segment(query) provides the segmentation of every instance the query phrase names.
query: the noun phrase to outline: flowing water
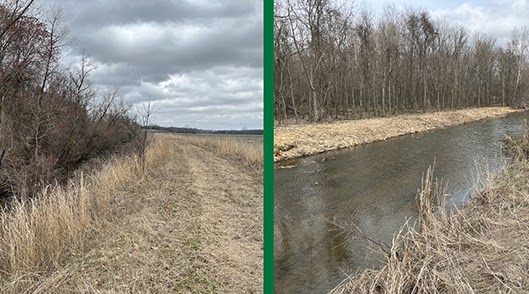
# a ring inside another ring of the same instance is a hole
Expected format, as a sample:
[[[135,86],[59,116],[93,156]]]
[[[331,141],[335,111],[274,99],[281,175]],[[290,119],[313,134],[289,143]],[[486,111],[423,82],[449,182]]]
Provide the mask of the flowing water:
[[[375,241],[390,244],[393,236],[407,220],[413,224],[417,215],[415,196],[421,184],[422,175],[435,160],[435,176],[443,180],[450,195],[449,205],[461,206],[484,179],[484,175],[498,173],[505,163],[500,141],[507,135],[520,136],[525,128],[525,118],[529,118],[529,112],[513,114],[503,118],[487,120],[424,133],[404,136],[390,140],[288,161],[278,164],[275,173],[275,293],[326,293],[348,276],[367,267],[376,268],[382,264],[383,260],[374,250],[370,249],[365,238],[357,238],[358,234],[350,234],[359,230]]]

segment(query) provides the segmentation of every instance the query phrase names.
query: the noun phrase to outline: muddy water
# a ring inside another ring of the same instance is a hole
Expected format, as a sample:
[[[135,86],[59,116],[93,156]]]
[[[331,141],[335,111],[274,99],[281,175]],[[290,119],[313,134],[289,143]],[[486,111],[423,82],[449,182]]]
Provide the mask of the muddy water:
[[[366,240],[353,237],[349,232],[359,228],[372,239],[390,244],[393,236],[408,219],[411,223],[416,219],[415,196],[420,185],[422,174],[435,160],[435,176],[443,179],[447,186],[447,193],[452,195],[449,205],[460,205],[467,200],[472,191],[483,179],[482,172],[497,173],[505,163],[500,141],[505,135],[520,136],[524,129],[524,119],[529,117],[529,113],[516,113],[507,117],[472,123],[426,133],[410,135],[367,145],[284,162],[275,171],[275,293],[326,293],[348,276],[367,267],[375,268],[383,264],[380,255],[368,248]]]

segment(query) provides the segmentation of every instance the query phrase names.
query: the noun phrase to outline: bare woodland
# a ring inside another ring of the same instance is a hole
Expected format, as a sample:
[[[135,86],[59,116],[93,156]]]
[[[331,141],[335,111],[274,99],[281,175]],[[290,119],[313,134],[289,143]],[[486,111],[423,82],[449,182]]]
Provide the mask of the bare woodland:
[[[34,1],[8,0],[0,3],[0,196],[4,198],[9,196],[23,199],[31,197],[48,185],[65,179],[71,171],[87,160],[111,152],[126,143],[141,138],[141,128],[128,113],[128,109],[119,97],[117,90],[103,93],[97,90],[89,80],[89,74],[95,69],[87,56],[83,56],[79,64],[70,68],[61,65],[61,53],[68,44],[67,29],[61,23],[61,13],[57,11],[42,12],[42,9],[33,9]]]
[[[427,12],[410,8],[398,9],[394,6],[387,6],[381,15],[376,16],[373,12],[346,1],[342,4],[328,0],[280,0],[275,3],[275,45],[274,109],[276,121],[283,123],[287,121],[304,121],[315,122],[332,119],[351,119],[376,116],[387,116],[405,112],[424,112],[436,110],[489,106],[500,106],[525,107],[525,101],[529,99],[529,28],[514,28],[510,39],[506,42],[435,19]]]

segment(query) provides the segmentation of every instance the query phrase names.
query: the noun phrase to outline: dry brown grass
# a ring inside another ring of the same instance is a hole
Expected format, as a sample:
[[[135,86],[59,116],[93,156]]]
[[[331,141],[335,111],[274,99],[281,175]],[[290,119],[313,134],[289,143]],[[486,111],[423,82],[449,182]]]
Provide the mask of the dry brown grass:
[[[279,126],[274,129],[274,142],[277,151],[275,157],[276,161],[308,155],[318,154],[326,151],[340,149],[383,140],[399,136],[457,125],[486,118],[503,116],[518,111],[507,107],[487,107],[485,108],[465,109],[439,112],[415,114],[407,114],[384,118],[375,118],[347,121],[340,121],[329,123],[318,123],[283,126]]]
[[[263,147],[262,140],[246,140],[234,137],[235,136],[182,136],[195,145],[207,146],[224,155],[235,157],[245,165],[253,167],[262,170],[263,166]]]
[[[390,250],[386,254],[387,264],[379,270],[366,270],[358,275],[349,277],[330,293],[510,293],[527,293],[529,286],[529,248],[528,244],[529,222],[529,162],[526,157],[518,156],[519,160],[507,168],[504,173],[491,180],[487,188],[476,194],[463,209],[447,214],[443,208],[443,192],[433,179],[433,174],[429,170],[424,180],[422,190],[417,196],[417,202],[419,209],[419,229],[415,230],[412,226],[402,229],[408,232],[396,237]]]
[[[169,134],[156,134],[158,138],[171,143],[170,157],[162,163],[152,176],[147,176],[141,181],[123,187],[115,198],[115,216],[111,222],[103,222],[99,231],[88,238],[85,250],[67,260],[55,271],[43,277],[29,289],[34,293],[258,293],[262,291],[262,178],[259,173],[240,164],[235,159],[223,156],[211,148],[193,144],[181,136]]]
[[[108,220],[113,217],[114,195],[125,186],[138,181],[143,176],[139,156],[128,156],[111,159],[98,168],[86,173],[81,173],[77,178],[72,180],[65,186],[50,186],[42,191],[38,198],[27,201],[17,202],[0,214],[0,293],[19,293],[29,288],[40,276],[56,269],[65,258],[82,248],[86,240],[86,236],[95,231],[103,220]],[[146,173],[153,173],[157,168],[169,155],[169,143],[162,140],[157,140],[146,153]]]
[[[12,235],[19,238],[11,248],[26,247],[25,251],[13,257],[18,258],[42,254],[42,259],[27,258],[24,264],[18,262],[18,268],[2,276],[0,293],[259,293],[262,288],[262,178],[259,173],[241,164],[233,158],[220,155],[217,149],[191,143],[186,137],[170,134],[155,134],[157,145],[148,152],[146,175],[142,176],[138,158],[117,159],[92,173],[84,175],[64,189],[66,196],[59,197],[51,189],[47,199],[35,200],[34,206],[26,204],[22,211],[39,211],[42,218],[47,214],[50,219],[40,219],[26,212],[7,221]],[[62,214],[69,217],[56,221],[54,226],[44,226],[42,231],[56,230],[62,235],[51,238],[55,233],[37,240],[32,223],[51,223]],[[50,254],[44,255],[46,245],[42,242],[49,242]],[[65,227],[58,231],[59,224]],[[5,245],[3,251],[9,252]]]

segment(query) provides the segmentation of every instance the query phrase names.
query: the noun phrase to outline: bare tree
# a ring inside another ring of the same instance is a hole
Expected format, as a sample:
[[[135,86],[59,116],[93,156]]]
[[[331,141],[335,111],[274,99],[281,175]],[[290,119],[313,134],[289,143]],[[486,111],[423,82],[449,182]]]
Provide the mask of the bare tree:
[[[144,176],[145,172],[146,151],[148,146],[152,140],[152,134],[148,131],[147,127],[153,124],[152,120],[152,116],[156,113],[157,110],[155,106],[152,102],[150,98],[149,98],[148,102],[143,104],[139,112],[139,123],[143,129],[141,133],[141,138],[139,142],[139,154],[141,159],[142,173],[142,177]]]
[[[290,118],[317,121],[328,119],[357,118],[368,115],[377,116],[393,115],[398,113],[496,105],[523,106],[522,100],[528,95],[529,55],[527,29],[515,30],[509,44],[499,44],[494,38],[479,34],[472,35],[465,28],[449,25],[441,20],[434,20],[428,12],[409,8],[400,11],[394,6],[387,7],[382,16],[377,17],[367,8],[358,9],[350,5],[338,5],[335,1],[321,0],[276,0],[275,31],[275,113],[278,121],[286,121]]]
[[[128,142],[133,141],[139,128],[127,113],[129,108],[124,105],[117,90],[106,93],[97,93],[87,78],[93,68],[84,54],[77,69],[67,69],[60,62],[60,51],[66,44],[66,29],[62,26],[60,10],[53,10],[47,19],[31,13],[30,7],[33,1],[12,0],[3,2],[0,6],[0,180],[0,196],[15,196],[19,198],[31,197],[48,184],[66,179],[70,171],[78,167],[85,161],[95,157],[109,155]]]

